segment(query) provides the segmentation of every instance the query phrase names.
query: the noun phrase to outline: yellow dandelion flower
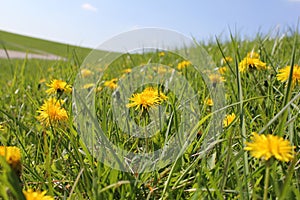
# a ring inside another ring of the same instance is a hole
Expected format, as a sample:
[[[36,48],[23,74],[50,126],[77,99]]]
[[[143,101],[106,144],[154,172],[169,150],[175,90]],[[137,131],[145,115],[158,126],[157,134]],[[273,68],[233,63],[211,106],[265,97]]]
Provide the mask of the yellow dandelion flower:
[[[48,100],[44,100],[44,103],[37,112],[39,113],[39,117],[38,115],[37,118],[41,123],[42,124],[47,127],[51,125],[55,125],[59,123],[64,122],[68,120],[68,116],[66,110],[60,106],[64,103],[63,102],[62,100],[58,100],[55,98],[49,98]]]
[[[47,90],[46,89],[46,93],[50,94],[63,93],[70,93],[72,90],[70,85],[68,85],[65,81],[54,79],[56,80],[52,80],[50,84],[48,84],[46,85],[50,88]]]
[[[223,77],[218,74],[212,74],[208,76],[210,80],[212,83],[212,84],[216,85],[214,84],[220,83],[225,81],[224,77]]]
[[[245,72],[249,70],[249,69],[253,69],[262,70],[267,69],[266,63],[265,63],[261,61],[259,61],[261,60],[257,58],[253,58],[247,57],[243,59],[239,64],[239,68],[240,72]]]
[[[179,63],[178,62],[177,69],[180,70],[181,70],[189,66],[190,64],[191,66],[191,62],[189,61],[183,60],[185,61],[183,61]]]
[[[118,79],[116,78],[113,79],[109,81],[105,81],[104,84],[104,86],[108,87],[112,89],[113,89],[117,88],[117,84],[116,83]]]
[[[222,67],[218,68],[218,72],[223,75],[223,73],[224,75],[227,70],[227,67],[223,66],[225,67]]]
[[[224,59],[223,57],[221,63],[223,64],[227,62],[232,62],[233,61],[232,57],[228,56],[227,55]]]
[[[165,56],[165,52],[159,52],[159,57],[161,57]]]
[[[54,198],[50,196],[46,195],[44,195],[48,192],[46,191],[34,191],[32,189],[26,190],[28,191],[23,190],[24,197],[25,195],[26,200],[54,200]]]
[[[246,57],[239,63],[239,68],[240,72],[245,72],[249,70],[249,69],[251,70],[255,69],[259,70],[263,70],[267,69],[266,63],[262,62],[259,58],[259,54],[258,54],[254,52],[249,52]]]
[[[277,75],[277,80],[281,81],[282,82],[287,82],[288,80],[291,68],[291,66],[287,66],[282,69],[280,69],[278,74]],[[299,67],[296,63],[294,66],[292,77],[292,86],[293,88],[296,84],[300,83],[300,65]]]
[[[87,77],[93,74],[93,72],[91,70],[87,69],[84,68],[83,70],[82,68],[80,72],[83,78]]]
[[[133,102],[128,104],[127,103],[127,107],[136,107],[136,111],[138,109],[142,109],[142,111],[147,110],[151,107],[161,104],[163,101],[167,100],[168,97],[164,94],[156,89],[155,89],[152,87],[147,87],[143,92],[134,94],[133,95],[129,100]]]
[[[95,87],[95,92],[100,92],[104,89],[100,86],[96,88]]]
[[[93,83],[88,83],[84,85],[83,84],[83,89],[89,89],[95,86],[95,84]]]
[[[287,140],[285,140],[281,137],[276,136],[271,134],[266,135],[253,132],[251,137],[252,141],[253,142],[246,142],[246,146],[244,150],[250,151],[251,155],[256,158],[261,158],[267,160],[273,156],[277,159],[281,161],[287,162],[293,159],[293,157],[294,151],[292,150],[296,147],[290,145],[290,142]]]
[[[19,148],[14,146],[0,146],[0,156],[1,156],[5,157],[6,162],[10,165],[13,170],[19,175],[20,175],[21,171],[21,153]]]
[[[209,99],[205,100],[205,104],[209,106],[213,106],[214,104],[213,105],[213,100],[211,98],[207,98]]]
[[[168,98],[165,94],[160,91],[158,91],[158,90],[151,87],[147,87],[149,88],[145,88],[143,92],[147,95],[150,96],[154,94],[155,94],[159,101],[159,103],[160,103],[168,99]]]
[[[126,74],[131,72],[133,70],[130,68],[126,68],[128,69],[124,69],[123,72],[123,73],[127,73]]]
[[[0,131],[4,131],[4,128],[2,124],[0,124]]]
[[[226,127],[227,127],[235,120],[236,116],[233,112],[232,114],[230,114],[226,115],[225,119],[223,121],[223,126]]]

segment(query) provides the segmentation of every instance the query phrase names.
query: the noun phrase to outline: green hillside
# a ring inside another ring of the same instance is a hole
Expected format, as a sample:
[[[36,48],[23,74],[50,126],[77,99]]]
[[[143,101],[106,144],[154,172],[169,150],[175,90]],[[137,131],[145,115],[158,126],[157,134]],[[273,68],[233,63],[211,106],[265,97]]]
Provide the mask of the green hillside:
[[[65,44],[52,41],[45,40],[37,38],[21,35],[0,30],[0,49],[5,48],[11,50],[15,50],[36,53],[45,53],[45,52],[64,57],[67,57],[74,54],[81,58],[86,56],[91,50],[92,49],[80,47],[72,45]]]

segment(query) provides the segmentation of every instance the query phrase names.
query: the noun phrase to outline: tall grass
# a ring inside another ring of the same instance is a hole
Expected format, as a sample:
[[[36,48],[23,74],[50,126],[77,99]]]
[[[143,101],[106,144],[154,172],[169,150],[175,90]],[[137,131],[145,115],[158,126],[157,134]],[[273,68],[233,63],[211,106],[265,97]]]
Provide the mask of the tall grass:
[[[288,65],[300,64],[299,33],[293,33],[289,36],[272,38],[267,35],[259,35],[251,41],[242,41],[232,34],[230,42],[220,42],[217,38],[216,43],[208,43],[204,47],[215,62],[216,68],[225,66],[227,70],[225,74],[226,104],[226,113],[235,113],[237,117],[230,125],[222,130],[222,134],[215,142],[213,147],[203,156],[199,156],[203,140],[211,129],[209,121],[213,111],[204,102],[210,96],[202,78],[190,68],[183,69],[182,73],[194,88],[198,88],[200,113],[201,119],[197,137],[182,155],[162,169],[145,173],[133,173],[119,171],[106,166],[97,160],[84,144],[74,124],[71,95],[64,94],[60,97],[66,101],[64,105],[70,117],[66,126],[45,128],[36,119],[37,111],[47,97],[45,91],[49,82],[53,79],[62,79],[72,85],[83,59],[68,54],[69,61],[16,60],[0,60],[0,103],[0,123],[4,126],[4,130],[0,131],[0,144],[6,146],[16,146],[21,149],[23,170],[20,179],[12,172],[2,158],[0,173],[0,193],[3,199],[22,199],[21,189],[32,188],[38,190],[46,190],[57,199],[263,199],[300,199],[299,158],[299,118],[299,85],[292,89],[290,76],[287,87],[276,79],[277,70]],[[161,128],[161,134],[147,140],[138,140],[127,135],[118,128],[118,124],[113,119],[113,112],[111,108],[111,99],[113,90],[104,86],[103,81],[122,76],[124,69],[150,62],[166,64],[175,69],[182,58],[170,54],[160,57],[155,54],[123,56],[108,68],[99,84],[102,88],[96,95],[96,110],[98,121],[107,137],[116,145],[133,152],[141,151],[141,145],[147,145],[154,150],[164,144],[166,130],[171,134],[176,130],[176,124],[181,122],[169,117],[168,126]],[[253,158],[243,149],[252,132],[269,133],[287,138],[296,147],[294,160],[286,163],[272,159],[268,161]],[[262,60],[269,66],[267,70],[240,73],[238,64],[251,51],[257,52]],[[166,112],[171,112],[176,106],[176,99],[170,92]],[[231,56],[232,61],[220,61],[226,56]],[[135,110],[131,114],[140,115]]]

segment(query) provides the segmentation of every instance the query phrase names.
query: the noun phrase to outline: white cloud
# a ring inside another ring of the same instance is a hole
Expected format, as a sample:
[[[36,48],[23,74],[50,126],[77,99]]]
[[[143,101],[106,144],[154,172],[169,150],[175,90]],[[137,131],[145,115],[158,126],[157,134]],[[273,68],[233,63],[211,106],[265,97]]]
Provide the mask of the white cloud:
[[[85,3],[81,5],[81,8],[85,10],[90,11],[96,12],[98,9],[90,4],[89,3]]]

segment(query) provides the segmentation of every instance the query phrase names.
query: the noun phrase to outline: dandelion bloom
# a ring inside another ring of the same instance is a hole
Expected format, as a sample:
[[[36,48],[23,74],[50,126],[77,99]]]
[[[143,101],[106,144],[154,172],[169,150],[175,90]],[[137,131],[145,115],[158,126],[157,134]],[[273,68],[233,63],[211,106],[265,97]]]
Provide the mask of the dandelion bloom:
[[[134,94],[133,95],[129,100],[132,101],[131,103],[127,104],[127,107],[136,107],[136,109],[142,108],[142,111],[147,110],[151,107],[161,104],[163,101],[167,100],[167,96],[160,91],[160,92],[152,87],[147,87],[143,92]]]
[[[85,89],[89,89],[95,87],[95,84],[93,83],[86,83],[88,84],[84,84],[82,88]]]
[[[23,193],[26,199],[27,200],[54,200],[54,198],[50,196],[46,195],[44,195],[48,192],[46,191],[34,191],[31,189],[27,190],[28,191],[23,190]]]
[[[224,75],[227,70],[227,68],[225,66],[223,67],[218,68],[218,72],[223,75],[223,73]]]
[[[3,131],[4,129],[3,125],[0,124],[0,131]]]
[[[127,73],[126,74],[131,72],[133,70],[130,68],[126,68],[128,69],[124,69],[123,72],[123,73]]]
[[[228,63],[233,61],[232,57],[228,56],[224,57],[226,58],[222,58],[221,63],[222,64],[227,63],[228,61]]]
[[[87,77],[93,74],[93,72],[91,70],[87,69],[86,70],[85,68],[80,71],[80,72],[83,78]]]
[[[117,80],[119,79],[115,78],[109,81],[104,82],[104,86],[111,88],[111,89],[115,89],[117,86],[116,81],[117,83]]]
[[[165,56],[165,52],[159,52],[159,56],[161,57]]]
[[[47,127],[51,125],[55,125],[61,122],[67,121],[68,117],[66,110],[60,106],[64,103],[63,102],[62,100],[58,100],[55,98],[49,98],[49,99],[44,101],[44,103],[37,112],[39,113],[39,117],[38,115],[37,118],[41,123]]]
[[[99,92],[102,91],[103,88],[99,86],[95,88],[95,92]]]
[[[205,104],[209,106],[213,106],[214,104],[213,105],[213,100],[211,98],[207,98],[209,99],[205,100]]]
[[[70,93],[72,90],[70,85],[68,85],[65,81],[54,79],[56,80],[52,80],[50,84],[48,84],[46,85],[50,88],[47,90],[46,89],[46,93],[50,94],[63,93]]]
[[[177,66],[178,70],[181,70],[189,66],[190,64],[191,66],[191,62],[189,61],[183,60],[185,61],[183,61],[179,63],[178,64]]]
[[[19,175],[20,175],[21,171],[21,153],[19,148],[14,146],[0,146],[0,156],[6,157],[5,158],[6,162],[10,165],[13,170]]]
[[[247,54],[247,58],[246,56],[239,64],[239,68],[240,72],[245,72],[249,70],[250,69],[255,69],[260,70],[267,69],[266,63],[262,62],[259,58],[259,55],[257,53],[253,52]]]
[[[223,77],[218,74],[212,74],[208,76],[210,80],[212,83],[212,84],[216,85],[214,84],[220,83],[225,81],[224,77]]]
[[[285,140],[281,137],[276,136],[271,134],[265,135],[254,132],[251,137],[252,141],[253,142],[246,142],[246,146],[244,149],[248,151],[250,151],[251,155],[256,158],[262,158],[266,160],[267,160],[273,156],[278,160],[287,162],[293,159],[293,155],[294,151],[292,150],[296,147],[290,145],[290,142],[287,140]]]
[[[233,112],[232,114],[230,114],[226,115],[225,119],[223,121],[223,126],[226,127],[228,126],[235,120],[236,116]]]
[[[287,66],[282,69],[280,69],[278,74],[277,75],[277,80],[282,81],[280,82],[284,82],[288,81],[289,76],[291,68],[291,66]],[[299,66],[296,64],[295,64],[293,69],[292,80],[292,86],[293,88],[296,84],[300,83],[300,66]]]

